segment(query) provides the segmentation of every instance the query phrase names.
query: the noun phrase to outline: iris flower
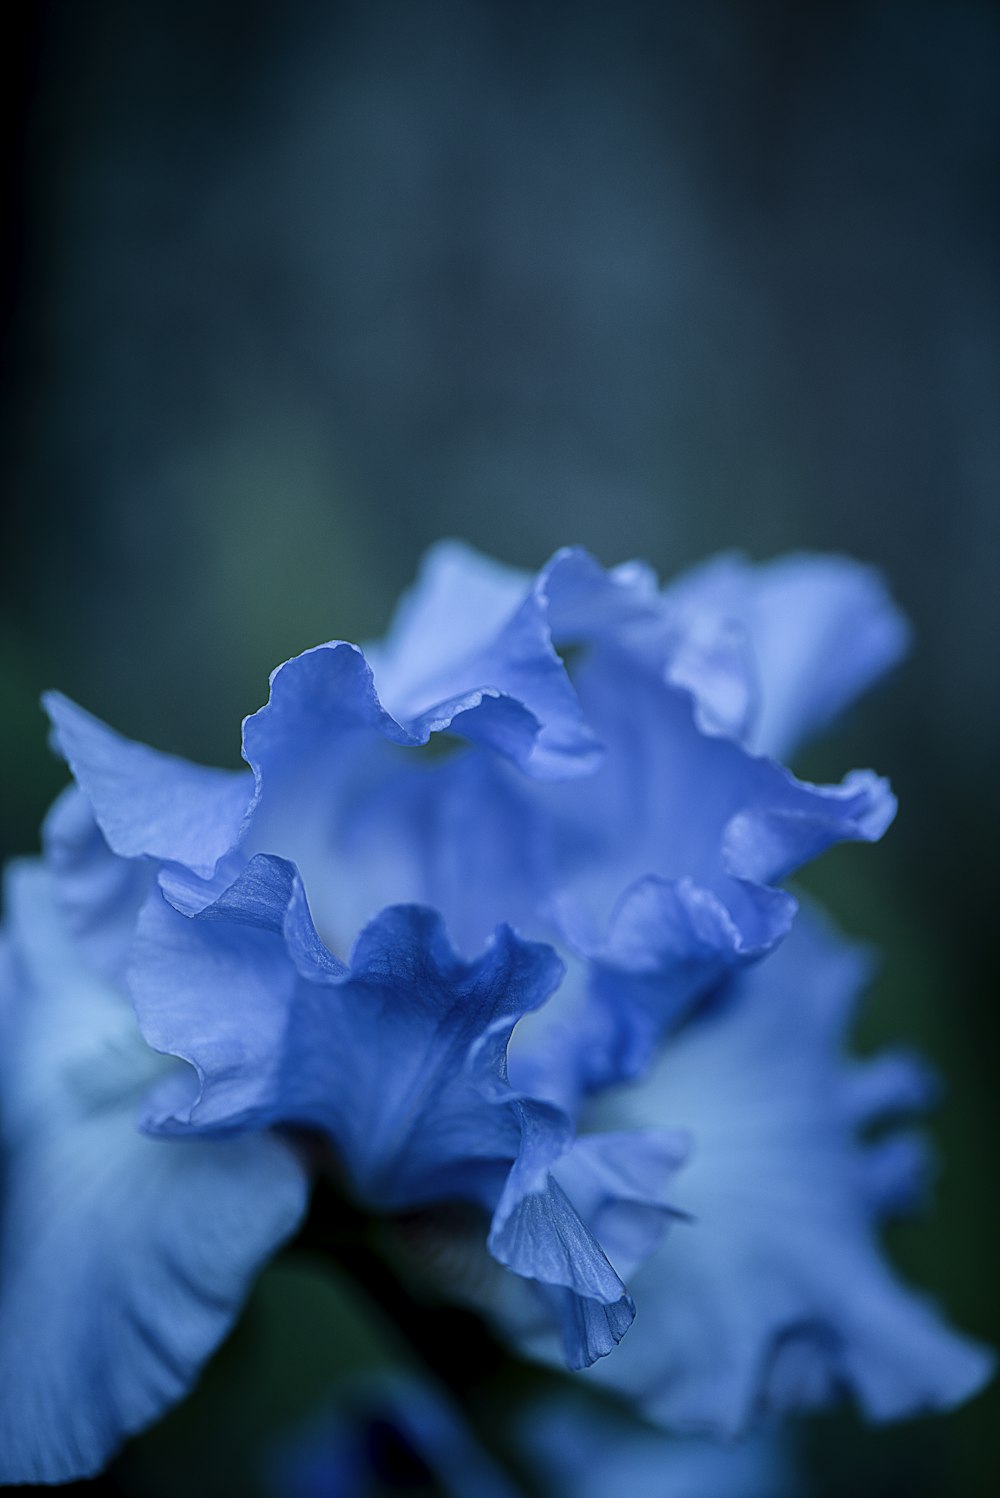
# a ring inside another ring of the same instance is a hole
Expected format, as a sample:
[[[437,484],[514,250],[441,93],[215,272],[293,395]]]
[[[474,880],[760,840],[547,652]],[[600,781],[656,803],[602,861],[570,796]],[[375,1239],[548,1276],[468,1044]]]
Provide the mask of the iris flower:
[[[842,959],[798,915],[785,879],[835,842],[878,840],[896,811],[887,782],[865,769],[830,787],[800,782],[775,757],[823,726],[901,654],[907,630],[875,574],[843,559],[792,558],[765,568],[725,558],[663,590],[639,563],[606,571],[582,550],[561,551],[534,579],[450,543],[434,550],[382,643],[364,650],[339,640],[304,652],[272,673],[268,703],[243,722],[243,771],[205,769],[126,740],[57,693],[46,697],[55,742],[75,777],[47,820],[44,857],[11,870],[2,951],[4,1189],[0,1302],[0,1481],[59,1481],[100,1468],[121,1441],[180,1398],[235,1317],[258,1266],[297,1229],[317,1151],[360,1207],[389,1218],[418,1213],[446,1240],[454,1202],[468,1209],[459,1258],[478,1267],[480,1301],[525,1349],[551,1342],[576,1370],[606,1358],[607,1377],[669,1424],[741,1429],[758,1408],[811,1402],[846,1381],[876,1417],[956,1403],[987,1376],[987,1355],[950,1334],[883,1264],[870,1226],[905,1174],[887,1157],[858,1154],[850,1130],[915,1090],[915,1069],[875,1071],[870,1091],[839,1061]],[[648,1333],[633,1332],[632,1279],[643,1287]]]

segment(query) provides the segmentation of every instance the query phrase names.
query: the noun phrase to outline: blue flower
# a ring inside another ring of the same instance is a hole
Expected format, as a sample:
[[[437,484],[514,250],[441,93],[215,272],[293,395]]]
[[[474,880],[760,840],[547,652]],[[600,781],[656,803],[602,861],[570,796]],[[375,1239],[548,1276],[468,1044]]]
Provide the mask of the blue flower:
[[[204,769],[126,740],[56,693],[46,699],[56,742],[77,781],[49,817],[44,864],[15,874],[3,956],[6,1185],[0,1299],[0,1372],[16,1364],[32,1327],[32,1376],[0,1426],[0,1476],[56,1478],[94,1469],[121,1438],[179,1397],[232,1319],[257,1264],[295,1228],[306,1188],[286,1131],[306,1129],[326,1140],[347,1190],[373,1212],[427,1212],[458,1199],[473,1209],[478,1260],[493,1261],[496,1298],[525,1333],[541,1317],[574,1368],[611,1354],[635,1315],[626,1280],[639,1271],[657,1324],[661,1262],[683,1261],[700,1223],[664,1232],[686,1204],[673,1183],[693,1137],[692,1197],[718,1180],[703,1142],[730,1119],[708,1061],[687,1119],[660,1106],[659,1070],[715,1034],[739,1073],[750,996],[774,969],[778,993],[794,985],[803,936],[783,948],[798,908],[782,881],[834,842],[880,838],[896,808],[886,782],[864,770],[829,788],[801,782],[769,756],[815,732],[900,654],[906,630],[875,575],[846,562],[798,558],[763,569],[726,559],[665,591],[636,563],[607,572],[583,551],[561,551],[533,580],[450,544],[435,550],[383,643],[364,651],[340,641],[307,651],[273,672],[268,703],[243,723],[244,772]],[[822,1235],[832,1225],[856,1260],[859,1300],[831,1308],[821,1294],[760,1297],[761,1327],[725,1315],[744,1262],[720,1263],[679,1321],[677,1394],[708,1424],[737,1424],[751,1398],[779,1404],[788,1377],[758,1367],[777,1343],[809,1347],[810,1368],[832,1366],[812,1345],[821,1324],[875,1414],[958,1399],[984,1367],[893,1287],[865,1228],[854,1152],[835,1136],[845,1205],[832,1222],[807,1219],[765,1272],[780,1277],[808,1247],[819,1286],[838,1246]],[[834,1064],[813,1033],[788,1023],[778,1057],[807,1089]],[[893,1382],[891,1344],[906,1333],[918,1355],[941,1357],[941,1378]],[[649,1348],[630,1359],[627,1342],[610,1363],[646,1399]],[[810,1135],[789,1129],[789,1189],[811,1173]],[[79,1242],[76,1296],[65,1293],[57,1269],[68,1242]],[[733,1244],[757,1220],[732,1205]],[[225,1243],[218,1243],[218,1201],[227,1203]],[[749,1262],[771,1264],[755,1239]]]
[[[560,552],[533,582],[450,545],[433,552],[419,586],[370,664],[356,647],[338,642],[304,653],[273,673],[269,704],[244,723],[243,750],[254,777],[192,767],[122,740],[60,697],[48,699],[57,737],[113,851],[168,864],[164,896],[188,916],[215,903],[258,853],[294,864],[323,944],[344,961],[360,929],[389,904],[418,902],[440,911],[458,948],[474,956],[503,921],[530,939],[553,943],[584,971],[564,989],[581,990],[563,1079],[547,1079],[557,1101],[640,1070],[663,1028],[728,970],[766,954],[788,933],[796,902],[776,884],[836,840],[879,838],[895,812],[886,783],[865,770],[836,787],[809,786],[745,746],[749,710],[723,734],[707,728],[720,707],[720,675],[747,702],[774,662],[730,649],[739,621],[715,628],[709,609],[692,621],[691,581],[674,597],[658,593],[648,572],[634,565],[606,573],[581,551]],[[838,619],[837,656],[826,647],[813,672],[805,722],[823,717],[823,661],[833,662],[829,691],[837,705],[872,673],[871,620],[856,612]],[[886,621],[880,665],[901,642],[894,612],[871,578],[848,569],[849,594],[872,593],[868,614]],[[401,753],[444,731],[477,747],[433,765]],[[746,589],[767,616],[767,576]],[[581,655],[572,680],[556,648]]]
[[[308,1123],[333,1138],[358,1197],[376,1208],[400,1209],[461,1195],[490,1213],[489,1249],[502,1264],[541,1286],[558,1310],[567,1361],[579,1366],[611,1350],[633,1317],[625,1287],[568,1203],[553,1167],[573,1142],[566,1110],[581,1093],[639,1070],[665,1023],[731,966],[763,955],[787,932],[795,902],[773,883],[835,840],[879,837],[895,807],[885,782],[863,771],[836,788],[816,788],[699,724],[696,699],[667,669],[694,649],[683,615],[636,565],[606,573],[583,552],[561,552],[533,582],[450,547],[437,552],[372,664],[355,646],[339,642],[304,653],[273,673],[269,703],[244,723],[243,746],[254,780],[186,766],[125,742],[61,699],[49,700],[57,737],[112,847],[123,856],[155,858],[166,865],[141,920],[130,980],[145,1034],[153,1045],[190,1061],[199,1080],[177,1078],[145,1124],[169,1132]],[[524,1060],[517,1090],[506,1081],[506,1048],[516,1020],[536,1009],[558,984],[556,961],[545,942],[558,945],[585,975],[566,985],[572,1044],[554,1022],[560,1070]],[[446,730],[476,747],[435,764],[403,752]],[[572,680],[556,648],[584,651]],[[449,948],[449,937],[472,956],[471,967]]]

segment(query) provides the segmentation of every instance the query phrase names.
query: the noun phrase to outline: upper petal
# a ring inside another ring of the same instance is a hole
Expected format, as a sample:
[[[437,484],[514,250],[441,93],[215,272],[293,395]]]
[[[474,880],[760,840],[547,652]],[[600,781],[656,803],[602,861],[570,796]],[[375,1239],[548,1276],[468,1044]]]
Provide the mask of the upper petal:
[[[608,747],[605,761],[588,782],[545,787],[550,895],[545,906],[565,940],[590,961],[589,1008],[578,1025],[577,1086],[582,1092],[640,1071],[658,1037],[726,972],[763,957],[787,936],[796,910],[795,898],[773,885],[840,840],[876,841],[892,820],[897,805],[886,781],[868,771],[853,772],[840,786],[817,786],[799,781],[781,766],[699,726],[690,695],[617,648],[596,649],[577,673],[581,702]]]
[[[906,653],[910,630],[876,570],[845,557],[802,554],[758,566],[734,555],[721,556],[694,570],[669,588],[664,601],[689,629],[702,631],[737,626],[744,635],[756,709],[748,741],[758,752],[784,758],[821,730]]]
[[[69,785],[57,799],[43,822],[42,837],[47,864],[52,876],[54,897],[67,929],[81,953],[105,977],[118,984],[123,978],[137,917],[155,876],[155,866],[151,860],[119,857],[112,853],[96,820],[91,803],[77,785]]]
[[[402,718],[419,715],[429,705],[453,695],[456,680],[461,680],[466,663],[485,654],[531,590],[531,574],[504,565],[453,539],[435,544],[423,557],[416,583],[401,599],[384,639],[364,650],[376,673],[380,695],[391,711]],[[467,676],[461,686],[470,685]]]
[[[453,730],[501,749],[532,776],[560,778],[588,773],[600,759],[600,745],[585,720],[555,643],[569,644],[615,628],[625,620],[645,616],[656,607],[655,582],[647,571],[633,563],[607,572],[582,549],[559,551],[533,580],[452,542],[435,548],[428,554],[416,589],[403,604],[384,644],[371,652],[380,694],[396,717],[414,727],[448,722]],[[501,743],[492,727],[478,722],[484,707],[470,696],[486,689],[500,694],[530,713],[535,728],[528,742],[511,739]]]
[[[57,692],[48,692],[42,699],[52,722],[56,744],[68,762],[78,785],[89,801],[100,830],[113,852],[126,859],[145,856],[182,863],[208,877],[219,859],[236,844],[253,789],[245,772],[231,772],[199,766],[124,738]]]
[[[554,875],[575,907],[576,935],[584,934],[588,917],[596,938],[602,938],[622,896],[635,882],[651,875],[670,881],[687,879],[717,895],[741,930],[741,940],[755,948],[772,944],[768,904],[759,902],[757,886],[774,883],[840,840],[875,841],[892,821],[896,804],[886,781],[868,771],[854,771],[841,786],[816,786],[798,780],[774,761],[751,754],[731,740],[702,732],[696,720],[690,694],[660,679],[618,649],[596,649],[578,671],[578,684],[584,709],[608,748],[604,764],[585,785],[565,784],[546,788],[558,860]]]

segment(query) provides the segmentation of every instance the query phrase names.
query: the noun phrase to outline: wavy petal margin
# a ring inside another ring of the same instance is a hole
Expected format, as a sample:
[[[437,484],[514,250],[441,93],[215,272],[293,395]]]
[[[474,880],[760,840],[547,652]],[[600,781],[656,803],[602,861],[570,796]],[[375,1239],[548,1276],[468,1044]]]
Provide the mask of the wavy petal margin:
[[[885,1141],[871,1149],[855,1139],[855,1127],[926,1101],[926,1079],[903,1057],[855,1067],[842,1061],[844,1031],[866,968],[859,954],[803,913],[783,947],[763,965],[747,970],[667,1044],[647,1077],[596,1102],[591,1123],[596,1127],[686,1126],[694,1141],[691,1162],[679,1180],[676,1198],[693,1219],[670,1236],[631,1282],[639,1313],[626,1358],[612,1360],[595,1376],[636,1398],[647,1414],[674,1429],[738,1435],[763,1414],[824,1404],[848,1388],[869,1418],[882,1421],[955,1406],[975,1393],[994,1371],[989,1351],[952,1331],[926,1302],[899,1283],[882,1258],[875,1231],[876,1218],[896,1209],[908,1167],[885,1170]]]

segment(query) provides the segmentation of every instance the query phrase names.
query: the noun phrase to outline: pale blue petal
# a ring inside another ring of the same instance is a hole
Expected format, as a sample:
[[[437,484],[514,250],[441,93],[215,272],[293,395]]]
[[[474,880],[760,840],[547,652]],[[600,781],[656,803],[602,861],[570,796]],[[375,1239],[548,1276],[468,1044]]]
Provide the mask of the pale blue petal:
[[[770,761],[755,761],[761,781],[767,781],[766,802],[739,810],[728,823],[723,837],[721,861],[723,869],[735,878],[751,883],[772,883],[783,879],[840,841],[874,842],[881,838],[895,816],[897,805],[886,780],[870,771],[852,771],[839,786],[816,786],[795,780],[786,770],[778,780],[770,771]]]
[[[893,817],[896,803],[884,781],[866,771],[852,773],[841,786],[814,786],[797,780],[771,760],[754,757],[727,739],[703,734],[695,723],[690,697],[610,649],[594,653],[577,675],[582,703],[608,749],[606,761],[585,785],[549,786],[547,793],[563,865],[555,871],[576,904],[579,928],[602,936],[623,894],[637,881],[652,875],[667,881],[686,880],[717,895],[734,921],[745,944],[758,949],[771,944],[773,914],[767,897],[761,903],[758,886],[777,881],[839,840],[877,840]]]
[[[270,701],[244,724],[244,753],[256,775],[257,799],[245,844],[246,853],[278,854],[298,867],[318,926],[330,948],[345,959],[360,928],[388,904],[427,900],[422,884],[426,842],[412,815],[440,815],[426,795],[427,764],[408,762],[400,749],[424,743],[432,730],[426,725],[402,726],[378,702],[369,666],[355,647],[341,644],[320,647],[285,664],[272,676]],[[516,703],[480,695],[476,699],[495,725],[505,713],[525,729],[522,747],[527,754],[538,723]],[[496,918],[477,934],[476,950],[497,923]],[[437,727],[450,727],[443,717]]]
[[[680,1130],[632,1130],[580,1136],[554,1166],[554,1175],[620,1275],[628,1279],[644,1263],[662,1239],[671,1221],[677,1217],[674,1176],[690,1155],[690,1135]]]
[[[787,1498],[804,1491],[795,1480],[791,1462],[773,1437],[736,1445],[673,1437],[635,1422],[618,1410],[567,1396],[556,1396],[533,1404],[519,1424],[519,1445],[523,1460],[550,1498],[606,1498],[615,1493],[627,1494],[629,1498]]]
[[[127,1000],[81,964],[60,922],[48,876],[39,865],[21,865],[8,878],[8,917],[17,959],[16,986],[3,992],[4,1192],[0,1250],[0,1482],[62,1482],[98,1471],[127,1436],[150,1422],[188,1392],[205,1360],[229,1330],[258,1268],[296,1226],[305,1205],[304,1172],[286,1146],[269,1136],[221,1142],[151,1140],[136,1131],[133,1118],[141,1093],[164,1063],[142,1044]]]
[[[122,982],[138,914],[155,878],[155,867],[150,860],[119,858],[112,853],[96,821],[91,804],[77,786],[71,785],[58,797],[43,823],[42,835],[47,865],[53,875],[54,895],[64,923],[82,954],[109,980]]]
[[[569,647],[655,626],[663,613],[655,573],[644,563],[633,561],[608,569],[603,568],[590,554],[580,547],[566,547],[557,552],[539,575],[536,588],[544,597],[553,639],[558,648]]]
[[[599,760],[600,745],[583,720],[576,696],[554,644],[574,644],[653,611],[658,606],[652,576],[635,563],[608,573],[581,549],[563,549],[532,581],[450,542],[430,552],[415,592],[406,600],[385,643],[372,654],[380,696],[398,720],[419,731],[446,726],[502,751],[533,776],[558,778],[588,773]],[[478,701],[484,689],[521,706],[534,719],[534,730],[526,743],[505,726],[502,735],[492,722],[479,722],[488,704]]]
[[[359,797],[347,811],[339,830],[345,857],[356,872],[358,891],[379,902],[365,913],[358,926],[385,904],[417,901],[443,912],[452,939],[465,954],[479,952],[497,924],[504,920],[527,937],[547,939],[552,933],[543,913],[551,885],[551,863],[542,811],[533,793],[536,787],[493,755],[461,751],[434,765],[407,766],[367,797]],[[323,901],[328,923],[335,922],[331,906],[344,901],[345,891],[341,885]]]
[[[449,689],[436,694],[435,680],[454,681],[467,661],[484,655],[532,588],[532,575],[504,565],[453,539],[436,544],[423,556],[416,584],[402,597],[384,640],[364,647],[376,674],[380,694],[390,711],[401,717],[417,715],[431,702],[453,694]]]
[[[859,1162],[861,1185],[872,1216],[881,1219],[899,1216],[908,1216],[927,1207],[933,1178],[933,1157],[928,1140],[922,1132],[913,1130],[898,1130],[870,1145]]]
[[[846,1112],[853,1125],[860,1127],[873,1120],[925,1111],[937,1101],[940,1089],[936,1075],[922,1059],[906,1051],[887,1050],[870,1059],[852,1062],[844,1071],[841,1088]]]
[[[415,743],[415,737],[389,715],[378,700],[370,668],[358,646],[344,642],[333,642],[310,649],[279,666],[271,675],[268,703],[245,720],[243,731],[243,754],[256,775],[259,799],[270,795],[269,778],[277,780],[312,756],[319,756],[328,767],[336,761],[343,743],[358,734],[368,737],[374,732],[402,744]]]
[[[885,1051],[872,1058],[844,1066],[840,1090],[844,1118],[853,1129],[879,1131],[856,1160],[860,1181],[873,1219],[908,1216],[928,1205],[934,1173],[933,1153],[927,1136],[917,1129],[900,1127],[901,1123],[927,1111],[938,1102],[941,1090],[938,1077],[922,1059],[904,1051]]]
[[[738,626],[744,634],[758,711],[748,740],[757,751],[785,759],[802,743],[819,732],[906,653],[910,630],[877,571],[845,557],[794,555],[760,566],[734,556],[722,556],[693,571],[666,591],[665,601],[690,630]]]
[[[680,621],[669,607],[660,645],[661,659],[658,663],[667,681],[691,694],[696,722],[702,731],[711,734],[722,734],[744,743],[749,742],[759,709],[759,686],[749,643],[742,628],[724,616],[683,611]]]
[[[595,950],[590,979],[590,1005],[580,1030],[583,1041],[576,1078],[577,1095],[641,1073],[663,1031],[680,1018],[697,998],[732,970],[764,955],[789,933],[798,905],[793,896],[765,886],[749,887],[740,892],[743,920],[740,925],[718,895],[686,878],[670,881],[649,875],[626,890],[614,913],[604,946]]]
[[[200,1127],[265,1127],[274,1121],[276,1076],[280,1069],[286,1020],[299,980],[282,938],[271,928],[180,915],[155,891],[139,918],[129,982],[143,1034],[154,1050],[189,1061],[198,1075],[199,1086],[156,1092],[143,1114],[145,1125],[166,1131],[173,1124],[185,1131],[196,1119]]]
[[[918,1100],[914,1071],[897,1061],[860,1072],[841,1061],[845,1029],[865,966],[856,953],[802,915],[784,946],[766,962],[746,971],[669,1042],[647,1077],[594,1103],[594,1127],[686,1126],[695,1141],[690,1163],[678,1177],[676,1201],[693,1219],[675,1230],[631,1282],[639,1312],[626,1357],[616,1357],[597,1376],[635,1397],[651,1416],[675,1428],[737,1432],[763,1411],[824,1403],[846,1385],[870,1418],[885,1419],[956,1405],[978,1389],[990,1374],[993,1359],[981,1347],[951,1332],[932,1308],[900,1284],[883,1261],[874,1231],[875,1217],[892,1209],[914,1163],[857,1142],[853,1127]]]
[[[351,807],[401,768],[392,746],[415,747],[426,743],[433,733],[447,731],[486,743],[517,761],[527,761],[539,732],[539,722],[526,706],[491,683],[476,684],[423,715],[396,720],[380,703],[370,667],[358,648],[341,641],[315,648],[285,663],[272,674],[268,703],[243,723],[243,754],[254,771],[257,789],[248,849],[278,853],[295,861],[312,889],[311,871],[336,855],[338,822]]]
[[[210,876],[218,860],[236,844],[251,795],[250,777],[245,773],[205,768],[127,740],[58,693],[49,692],[42,699],[51,720],[56,745],[69,764],[78,785],[91,804],[98,825],[112,851],[125,859],[145,856],[182,863],[201,874]]]

